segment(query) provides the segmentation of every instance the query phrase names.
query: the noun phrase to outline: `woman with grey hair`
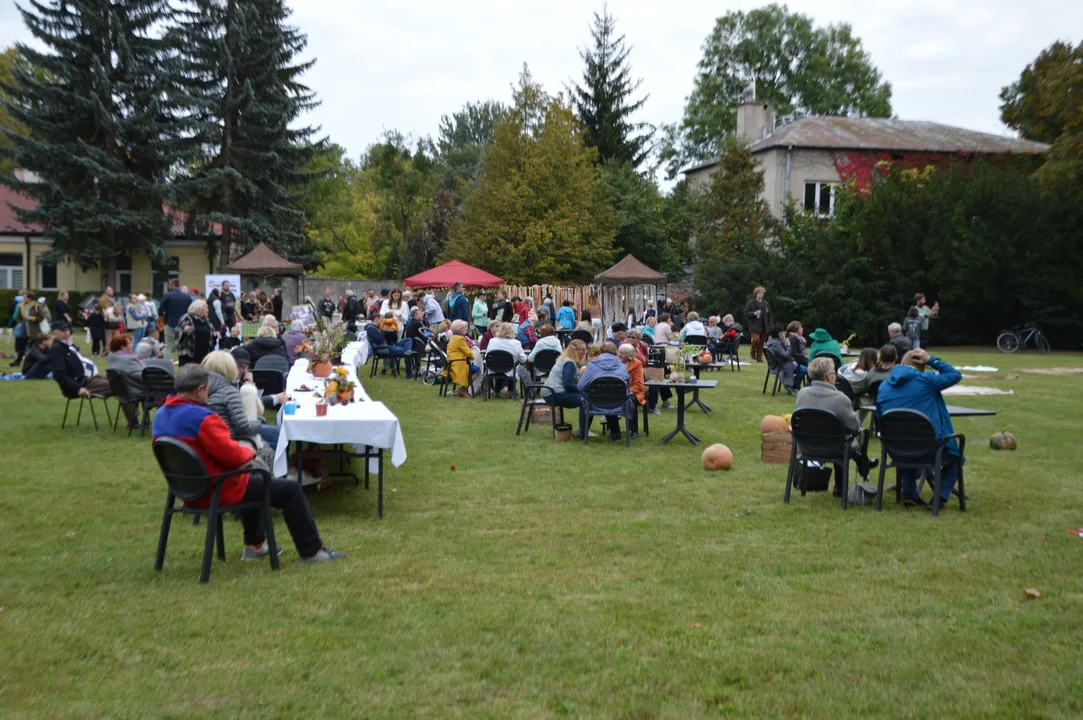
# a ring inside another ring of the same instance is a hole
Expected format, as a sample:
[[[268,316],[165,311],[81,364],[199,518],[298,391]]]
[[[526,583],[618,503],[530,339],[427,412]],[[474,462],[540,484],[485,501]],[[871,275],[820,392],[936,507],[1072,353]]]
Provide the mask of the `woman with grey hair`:
[[[197,299],[190,304],[187,313],[181,317],[174,332],[179,360],[181,367],[190,363],[201,363],[204,357],[212,350],[215,338],[219,335],[213,329],[208,319],[209,307],[205,300]]]

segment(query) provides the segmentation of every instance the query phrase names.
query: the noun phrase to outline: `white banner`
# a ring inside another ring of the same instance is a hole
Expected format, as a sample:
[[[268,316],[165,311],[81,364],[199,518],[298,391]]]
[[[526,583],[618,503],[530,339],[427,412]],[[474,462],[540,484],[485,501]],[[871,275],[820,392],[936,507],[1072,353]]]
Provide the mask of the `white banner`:
[[[211,275],[205,275],[205,293],[208,297],[213,290],[219,289],[223,282],[230,282],[230,290],[235,296],[239,298],[240,288],[241,284],[240,275],[234,274],[217,274]]]

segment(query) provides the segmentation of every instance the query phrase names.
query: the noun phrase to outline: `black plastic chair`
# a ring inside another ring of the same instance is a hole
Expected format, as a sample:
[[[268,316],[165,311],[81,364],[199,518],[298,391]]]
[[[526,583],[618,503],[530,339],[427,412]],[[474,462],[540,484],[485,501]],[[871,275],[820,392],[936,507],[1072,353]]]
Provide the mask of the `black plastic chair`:
[[[877,419],[877,435],[881,442],[882,451],[877,496],[877,511],[881,510],[886,468],[926,470],[932,473],[934,494],[932,512],[934,517],[938,515],[941,504],[941,481],[947,443],[952,439],[958,440],[960,457],[947,455],[949,462],[958,464],[958,481],[955,493],[959,499],[960,511],[965,511],[966,499],[962,458],[965,452],[965,436],[958,433],[946,436],[937,436],[935,427],[928,417],[917,411],[904,409],[886,411]],[[896,480],[896,503],[901,502],[902,484]]]
[[[253,371],[258,370],[276,371],[284,375],[288,374],[290,369],[290,365],[287,359],[276,353],[261,356],[253,366]]]
[[[810,461],[834,464],[842,491],[841,504],[843,511],[847,508],[849,465],[851,457],[851,443],[860,433],[848,431],[836,415],[826,410],[815,408],[796,409],[791,418],[792,446],[784,496],[785,504],[789,501],[797,463],[806,464]],[[801,491],[802,497],[807,493],[803,485]]]
[[[439,394],[445,398],[449,388],[454,392],[460,387],[456,383],[452,381],[452,368],[458,363],[466,364],[468,379],[470,375],[471,360],[464,358],[460,358],[453,360],[449,360],[444,352],[434,345],[432,351],[443,365],[438,375],[439,387]]]
[[[482,391],[484,400],[488,399],[497,379],[506,380],[511,383],[511,389],[514,390],[515,377],[514,372],[518,365],[518,359],[508,351],[500,350],[489,350],[484,357],[483,368]],[[509,376],[509,372],[514,373]]]
[[[694,345],[706,347],[709,342],[709,338],[704,335],[685,335],[684,344],[689,345]]]
[[[106,369],[106,376],[109,382],[112,397],[118,401],[118,405],[116,415],[113,422],[113,429],[115,433],[119,423],[119,418],[122,413],[120,405],[127,403],[133,403],[137,405],[142,402],[142,398],[129,396],[127,384],[122,373],[116,370],[110,369]],[[129,426],[128,432],[129,437],[135,427]]]
[[[154,566],[155,571],[160,571],[163,566],[172,517],[175,513],[207,518],[204,554],[199,582],[208,583],[210,575],[214,548],[217,539],[218,558],[225,562],[224,538],[222,514],[256,507],[262,511],[272,570],[280,569],[271,511],[270,473],[260,468],[243,468],[212,476],[208,472],[203,462],[193,449],[181,440],[169,437],[160,437],[153,442],[153,452],[168,485],[167,497]],[[220,495],[226,479],[242,474],[261,476],[264,481],[264,494],[259,500],[220,506]],[[175,507],[176,500],[191,501],[204,497],[210,492],[210,502],[207,508],[190,507],[183,505]]]
[[[648,348],[648,359],[646,367],[661,368],[666,368],[666,348],[662,346],[649,345]]]
[[[763,353],[766,360],[766,371],[764,384],[762,394],[766,394],[767,385],[772,376],[774,376],[774,382],[772,386],[772,396],[774,396],[779,388],[782,387],[781,372],[781,361],[772,350],[764,346]]]
[[[841,364],[840,358],[832,353],[828,352],[821,351],[812,357],[810,361],[822,356],[830,358],[833,362],[834,370],[837,374]]]
[[[858,406],[857,400],[852,386],[848,380],[840,375],[836,375],[835,387],[849,399],[852,407],[856,410]]]
[[[66,428],[66,423],[71,401],[79,401],[79,409],[76,422],[76,428],[80,425],[82,412],[84,403],[89,403],[95,430],[99,429],[93,402],[97,400],[101,401],[107,414],[107,426],[112,424],[112,416],[110,413],[107,402],[107,396],[99,394],[92,394],[87,397],[83,397],[79,395],[71,396],[64,393],[66,400],[64,415],[62,421],[62,430]]]
[[[589,346],[593,344],[594,340],[594,336],[592,332],[584,330],[574,330],[571,334],[571,340],[580,340],[584,342]]]
[[[548,375],[559,358],[561,353],[555,350],[545,350],[537,352],[531,366],[531,371],[532,377],[536,380]]]
[[[724,355],[730,360],[731,366],[732,373],[735,364],[737,371],[741,371],[739,352],[740,343],[743,337],[743,333],[738,333],[732,340],[723,340],[720,346]]]
[[[592,416],[618,416],[624,419],[626,446],[630,447],[630,433],[628,429],[629,418],[638,408],[629,392],[627,381],[617,377],[597,377],[588,384],[583,393],[583,425],[580,429],[583,435],[584,444],[589,444],[589,434],[586,428]]]
[[[553,435],[555,438],[556,426],[557,407],[545,398],[547,394],[551,399],[555,393],[552,389],[547,387],[541,382],[527,382],[521,381],[520,385],[523,402],[516,432],[517,437],[523,431],[528,431],[533,421],[534,409],[538,407],[547,406],[551,408],[550,416]]]
[[[144,391],[144,395],[142,400],[143,410],[141,425],[141,437],[143,437],[150,424],[150,417],[153,410],[164,405],[166,397],[174,393],[173,376],[163,369],[154,367],[146,367],[142,372],[142,380]]]
[[[254,369],[252,372],[254,383],[261,395],[265,396],[270,395],[277,395],[285,390],[285,376],[280,372],[276,370],[270,370]]]

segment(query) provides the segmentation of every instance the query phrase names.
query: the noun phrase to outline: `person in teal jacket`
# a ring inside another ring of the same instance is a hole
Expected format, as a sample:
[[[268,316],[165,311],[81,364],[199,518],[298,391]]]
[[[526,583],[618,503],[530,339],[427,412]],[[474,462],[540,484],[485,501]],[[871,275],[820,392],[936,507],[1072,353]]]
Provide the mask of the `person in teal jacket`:
[[[490,321],[488,314],[489,310],[487,302],[487,293],[483,290],[476,295],[472,308],[472,313],[473,323],[479,337],[487,331]]]
[[[572,306],[571,300],[565,299],[562,303],[562,307],[557,311],[555,319],[560,328],[568,330],[574,329],[576,322],[576,314]]]
[[[837,358],[840,364],[842,360],[841,351],[839,343],[832,337],[828,331],[822,328],[817,328],[808,336],[812,343],[808,349],[808,355],[809,359],[814,359],[818,354],[827,353],[832,355]]]
[[[876,403],[878,417],[889,410],[908,409],[920,412],[932,421],[938,438],[954,434],[952,422],[944,400],[941,394],[943,390],[960,382],[962,374],[942,359],[928,354],[924,349],[915,349],[905,354],[902,362],[880,386]],[[954,438],[946,443],[946,453],[950,458],[942,473],[941,492],[942,506],[949,500],[958,477],[958,469],[962,459],[958,443]],[[901,484],[904,505],[909,507],[926,505],[917,492],[916,484],[918,471],[911,469],[900,469],[898,473]],[[936,372],[925,372],[926,367],[930,368]]]

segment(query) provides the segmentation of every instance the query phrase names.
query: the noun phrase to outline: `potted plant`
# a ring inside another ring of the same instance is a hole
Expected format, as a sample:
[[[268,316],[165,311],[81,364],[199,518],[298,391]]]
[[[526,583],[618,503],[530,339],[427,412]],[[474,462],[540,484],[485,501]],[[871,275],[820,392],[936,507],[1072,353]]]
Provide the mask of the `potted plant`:
[[[345,404],[349,402],[353,399],[356,385],[349,377],[348,371],[342,367],[335,367],[326,384],[325,391],[325,399],[333,404]]]

